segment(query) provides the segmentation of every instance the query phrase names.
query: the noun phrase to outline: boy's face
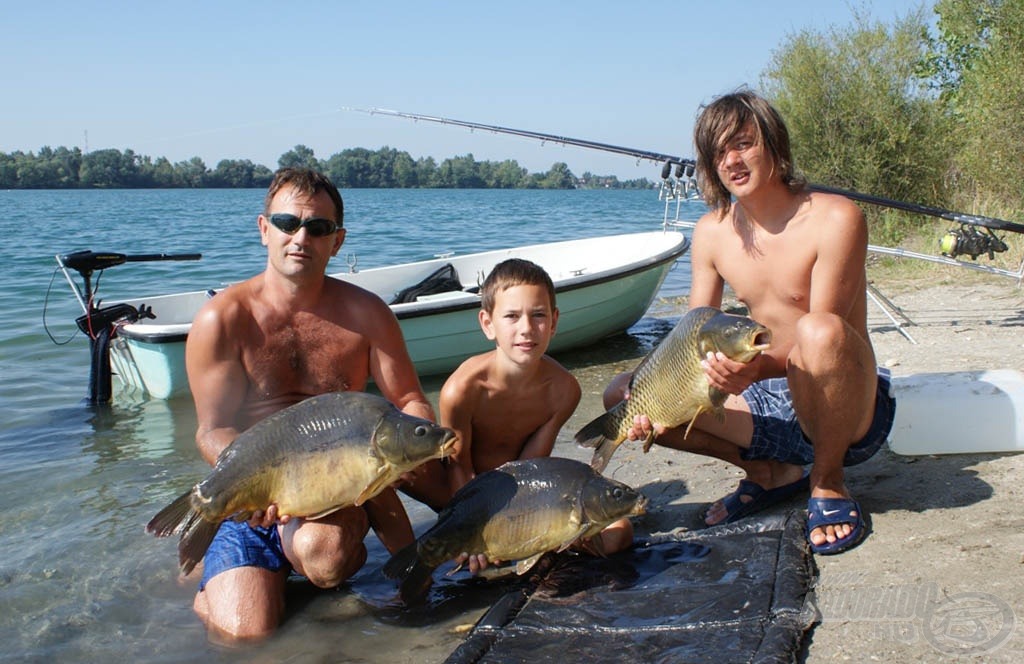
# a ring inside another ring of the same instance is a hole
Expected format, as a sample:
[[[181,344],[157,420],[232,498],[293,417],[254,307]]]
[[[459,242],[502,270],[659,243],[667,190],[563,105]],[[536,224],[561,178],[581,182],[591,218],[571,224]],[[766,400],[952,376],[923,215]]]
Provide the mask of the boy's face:
[[[753,124],[748,123],[720,145],[717,152],[715,165],[718,176],[725,187],[732,195],[740,197],[744,194],[754,191],[771,177],[773,164]]]
[[[526,363],[539,360],[547,350],[557,325],[558,309],[552,309],[547,289],[543,286],[522,284],[510,287],[496,293],[493,313],[481,310],[479,314],[480,325],[487,338],[496,342],[499,350],[515,362]]]

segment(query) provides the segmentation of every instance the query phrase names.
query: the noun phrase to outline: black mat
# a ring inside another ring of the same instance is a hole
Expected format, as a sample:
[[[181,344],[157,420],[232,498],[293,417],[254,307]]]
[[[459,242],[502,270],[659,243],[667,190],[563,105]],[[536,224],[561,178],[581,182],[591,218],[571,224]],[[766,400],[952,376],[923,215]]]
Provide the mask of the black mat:
[[[632,550],[604,559],[566,554],[544,558],[521,585],[500,598],[474,627],[463,643],[448,657],[448,663],[503,662],[769,662],[793,662],[816,615],[811,597],[816,570],[803,533],[807,523],[802,510],[786,514],[751,518],[741,522],[639,543]]]

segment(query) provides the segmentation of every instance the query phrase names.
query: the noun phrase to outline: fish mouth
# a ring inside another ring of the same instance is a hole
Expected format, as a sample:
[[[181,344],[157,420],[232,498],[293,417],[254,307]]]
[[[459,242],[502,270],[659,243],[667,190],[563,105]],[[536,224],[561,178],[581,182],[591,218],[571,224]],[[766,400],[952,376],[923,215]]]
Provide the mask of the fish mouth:
[[[752,348],[755,350],[762,351],[770,348],[772,336],[771,331],[767,329],[756,332],[752,339]]]
[[[649,503],[649,499],[645,496],[641,495],[636,503],[632,512],[632,515],[636,516],[645,514]]]
[[[440,449],[440,458],[445,458],[451,455],[455,450],[455,445],[457,437],[454,431],[447,429],[445,439],[442,443]]]

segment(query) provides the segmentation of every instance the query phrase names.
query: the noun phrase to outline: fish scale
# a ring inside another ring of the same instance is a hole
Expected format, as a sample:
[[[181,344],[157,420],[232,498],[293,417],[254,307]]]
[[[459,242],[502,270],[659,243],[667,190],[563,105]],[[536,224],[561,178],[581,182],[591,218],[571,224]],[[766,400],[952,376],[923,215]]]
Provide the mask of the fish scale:
[[[360,505],[400,479],[400,475],[431,459],[451,454],[455,432],[401,412],[383,397],[360,392],[334,392],[313,397],[266,417],[243,433],[223,451],[209,475],[154,516],[147,526],[147,531],[160,537],[179,533],[179,563],[185,575],[202,559],[223,519],[243,520],[274,503],[279,514],[316,519],[342,508]]]
[[[585,464],[575,460],[553,457],[513,461],[476,476],[458,491],[449,504],[438,516],[437,522],[412,544],[395,554],[382,569],[386,577],[401,579],[400,592],[406,603],[420,597],[430,585],[433,569],[464,552],[484,555],[491,561],[519,561],[516,571],[523,574],[544,553],[565,548],[582,536],[592,535],[621,518],[643,513],[648,501],[631,487],[602,476]]]
[[[578,445],[596,448],[590,465],[596,470],[603,471],[617,447],[625,440],[636,416],[646,414],[653,423],[672,428],[694,420],[702,412],[713,412],[719,417],[724,416],[723,404],[728,395],[710,385],[700,362],[708,352],[721,352],[733,360],[749,362],[769,346],[771,334],[767,328],[748,317],[728,314],[711,307],[697,307],[686,313],[662,342],[645,357],[634,371],[629,387],[628,397],[582,428],[574,437]],[[645,443],[645,452],[654,439],[652,435]]]

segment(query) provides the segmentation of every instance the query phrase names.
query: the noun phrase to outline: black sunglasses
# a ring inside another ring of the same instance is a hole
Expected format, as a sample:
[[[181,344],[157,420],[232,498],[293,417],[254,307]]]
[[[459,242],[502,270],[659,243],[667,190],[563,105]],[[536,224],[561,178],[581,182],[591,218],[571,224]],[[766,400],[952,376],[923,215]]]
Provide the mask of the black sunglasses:
[[[294,215],[286,213],[276,213],[269,215],[269,222],[283,232],[290,235],[297,233],[299,229],[305,227],[309,235],[313,237],[323,237],[339,231],[339,225],[333,220],[315,217],[303,220]]]

